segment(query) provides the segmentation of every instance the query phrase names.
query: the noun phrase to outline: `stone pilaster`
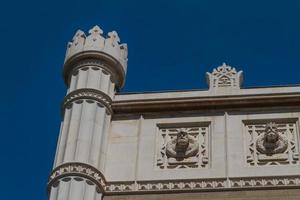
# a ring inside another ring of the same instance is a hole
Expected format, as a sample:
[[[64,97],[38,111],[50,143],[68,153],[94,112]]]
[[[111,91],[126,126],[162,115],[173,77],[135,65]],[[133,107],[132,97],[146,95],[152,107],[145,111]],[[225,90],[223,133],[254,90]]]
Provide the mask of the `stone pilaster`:
[[[120,41],[115,31],[110,32],[107,37],[102,36],[103,32],[97,25],[89,31],[87,37],[83,31],[77,31],[73,39],[68,45],[64,66],[64,78],[68,87],[68,91],[62,105],[63,117],[54,165],[54,168],[50,176],[48,184],[49,199],[54,200],[92,200],[101,199],[104,191],[105,179],[101,172],[104,170],[107,146],[108,135],[108,131],[112,114],[111,104],[115,94],[115,90],[122,87],[124,82],[127,65],[127,48],[126,44],[119,44]]]

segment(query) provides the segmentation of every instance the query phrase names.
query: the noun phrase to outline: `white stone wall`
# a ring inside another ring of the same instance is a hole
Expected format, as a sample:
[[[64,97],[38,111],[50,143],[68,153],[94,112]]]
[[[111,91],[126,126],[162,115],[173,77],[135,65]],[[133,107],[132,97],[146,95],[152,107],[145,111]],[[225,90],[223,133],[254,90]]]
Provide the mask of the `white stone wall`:
[[[199,114],[199,116],[185,117],[176,116],[169,118],[143,118],[127,120],[118,120],[112,121],[109,136],[107,157],[104,175],[108,181],[132,181],[182,179],[202,179],[225,178],[250,177],[279,176],[289,176],[298,175],[300,171],[299,159],[292,164],[288,163],[280,165],[276,164],[272,165],[250,166],[247,163],[247,150],[249,147],[246,139],[245,126],[244,122],[248,122],[252,120],[258,120],[263,122],[274,121],[278,123],[289,121],[295,122],[295,137],[297,152],[299,148],[299,122],[300,112],[292,112],[291,110],[286,112],[258,113],[233,112],[218,115],[206,116]],[[209,123],[210,128],[208,146],[208,166],[204,168],[159,169],[157,166],[157,153],[161,148],[158,142],[160,136],[158,126],[162,124],[174,125],[174,127],[188,125],[194,123]]]

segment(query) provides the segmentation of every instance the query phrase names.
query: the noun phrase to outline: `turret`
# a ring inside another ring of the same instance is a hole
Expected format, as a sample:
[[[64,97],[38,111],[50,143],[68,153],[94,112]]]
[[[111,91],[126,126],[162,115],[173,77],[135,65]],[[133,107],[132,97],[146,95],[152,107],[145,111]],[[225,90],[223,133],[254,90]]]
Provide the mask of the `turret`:
[[[48,185],[49,199],[54,200],[58,199],[69,200],[92,200],[101,199],[105,182],[105,178],[102,173],[104,169],[107,147],[108,133],[112,112],[111,104],[116,90],[121,88],[124,84],[127,67],[127,44],[120,44],[120,40],[116,31],[109,32],[105,38],[100,27],[95,26],[86,34],[80,30],[77,31],[71,42],[68,43],[65,59],[63,73],[65,82],[68,88],[67,94],[62,104],[63,116],[57,149],[54,164],[54,168],[50,176]]]

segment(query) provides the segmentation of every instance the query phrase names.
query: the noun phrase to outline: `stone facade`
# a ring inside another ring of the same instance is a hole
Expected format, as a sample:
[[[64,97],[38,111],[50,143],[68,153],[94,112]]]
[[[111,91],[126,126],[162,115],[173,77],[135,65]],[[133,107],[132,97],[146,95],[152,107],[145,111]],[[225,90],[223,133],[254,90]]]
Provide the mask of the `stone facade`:
[[[224,64],[206,74],[210,90],[125,94],[116,92],[123,87],[127,68],[127,44],[121,44],[117,32],[111,31],[106,38],[99,26],[94,26],[87,35],[82,31],[78,31],[68,45],[64,67],[64,76],[68,89],[62,105],[63,116],[53,171],[50,175],[48,185],[49,199],[54,200],[140,199],[276,199],[296,199],[300,194],[299,128],[300,108],[300,86],[242,88],[243,72]]]
[[[266,190],[244,191],[232,191],[212,192],[190,193],[183,193],[161,194],[135,195],[106,196],[105,195],[104,200],[141,200],[139,199],[148,200],[183,200],[181,199],[188,200],[280,200],[285,199],[294,200],[298,200],[300,195],[300,190],[296,189],[292,189],[286,190]]]

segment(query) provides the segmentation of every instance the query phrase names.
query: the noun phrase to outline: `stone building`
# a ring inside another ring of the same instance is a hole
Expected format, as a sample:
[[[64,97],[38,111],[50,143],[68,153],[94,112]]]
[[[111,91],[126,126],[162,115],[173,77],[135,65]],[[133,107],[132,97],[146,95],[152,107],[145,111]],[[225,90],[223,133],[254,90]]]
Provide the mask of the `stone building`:
[[[49,200],[69,200],[166,199],[208,199],[212,200],[231,199],[300,199],[299,127],[300,107],[300,86],[242,88],[243,72],[224,64],[206,74],[209,90],[123,94],[118,92],[124,84],[127,70],[127,44],[120,44],[120,39],[115,31],[109,32],[106,37],[98,26],[94,26],[87,34],[79,30],[68,45],[64,65],[64,77],[68,90],[62,105],[62,121],[53,170],[49,176],[48,187]]]

